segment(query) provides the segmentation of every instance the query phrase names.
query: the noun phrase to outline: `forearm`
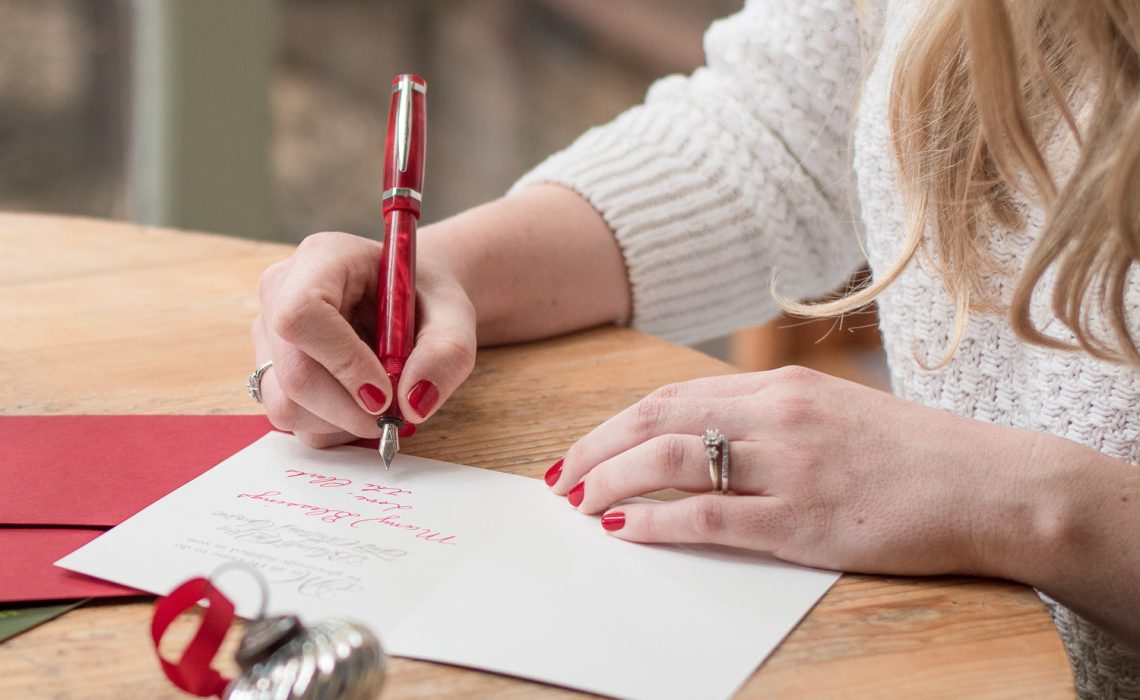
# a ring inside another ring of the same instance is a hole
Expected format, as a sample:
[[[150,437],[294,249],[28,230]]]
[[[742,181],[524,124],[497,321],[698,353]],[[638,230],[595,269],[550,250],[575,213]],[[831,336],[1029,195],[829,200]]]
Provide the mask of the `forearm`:
[[[1034,472],[1025,495],[1036,506],[1026,510],[1030,517],[1020,529],[1027,535],[1020,543],[1015,536],[1007,543],[1005,560],[996,573],[1032,585],[1102,628],[1133,649],[1140,650],[1140,530],[1140,470],[1069,441],[1041,435],[1031,461]]]
[[[477,207],[421,230],[418,243],[420,259],[447,267],[462,283],[476,309],[478,342],[483,345],[532,340],[627,318],[631,304],[629,286],[622,256],[607,224],[591,205],[571,190],[553,185],[533,185],[512,196]]]

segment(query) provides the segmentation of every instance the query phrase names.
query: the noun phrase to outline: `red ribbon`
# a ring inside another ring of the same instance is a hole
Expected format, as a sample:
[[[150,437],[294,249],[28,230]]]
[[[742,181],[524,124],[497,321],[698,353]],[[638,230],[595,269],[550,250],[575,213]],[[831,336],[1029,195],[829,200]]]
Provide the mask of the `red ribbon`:
[[[221,696],[230,681],[210,666],[234,618],[234,605],[205,578],[195,578],[187,581],[156,603],[151,628],[152,639],[157,657],[165,674],[172,683],[181,689],[200,697]],[[164,659],[158,647],[166,630],[175,619],[204,599],[210,603],[205,610],[199,628],[176,664]]]

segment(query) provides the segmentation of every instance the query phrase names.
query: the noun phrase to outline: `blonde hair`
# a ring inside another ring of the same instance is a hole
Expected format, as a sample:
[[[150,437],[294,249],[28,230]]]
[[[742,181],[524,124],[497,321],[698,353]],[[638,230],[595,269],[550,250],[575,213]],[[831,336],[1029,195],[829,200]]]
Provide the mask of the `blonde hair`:
[[[919,251],[934,252],[944,284],[956,303],[955,328],[943,364],[950,360],[964,333],[969,313],[1006,311],[1018,336],[1029,342],[1057,349],[1081,349],[1101,359],[1140,366],[1137,339],[1129,328],[1125,302],[1129,272],[1140,251],[1140,2],[1123,0],[942,0],[932,3],[903,48],[896,64],[890,109],[890,124],[908,225],[903,250],[893,267],[877,280],[841,298],[814,304],[783,303],[787,310],[801,315],[821,316],[845,313],[867,305],[900,276]],[[1005,309],[986,283],[993,275],[1008,275],[988,248],[990,228],[1017,231],[1026,225],[1015,203],[1015,193],[1043,207],[1047,216]],[[1030,318],[1030,301],[1047,270],[1056,267],[1051,312],[1075,335],[1074,345],[1045,334]],[[1057,182],[1040,145],[1059,129],[1069,129],[1081,152],[1066,182]],[[923,237],[928,223],[933,224],[929,251]],[[1082,104],[1080,121],[1074,114],[1073,104]]]

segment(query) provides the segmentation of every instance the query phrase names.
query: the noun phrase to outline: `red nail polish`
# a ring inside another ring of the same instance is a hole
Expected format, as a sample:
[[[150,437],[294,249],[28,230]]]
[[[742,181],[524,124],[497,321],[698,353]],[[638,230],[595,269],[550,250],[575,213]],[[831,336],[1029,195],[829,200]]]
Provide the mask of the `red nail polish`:
[[[561,475],[563,463],[564,459],[560,459],[544,474],[544,480],[547,485],[552,487],[559,479]]]
[[[374,414],[379,414],[387,401],[387,397],[381,389],[374,385],[369,383],[364,383],[358,390],[358,394],[368,411]]]
[[[421,380],[413,386],[408,395],[408,404],[421,416],[426,416],[435,406],[439,398],[439,391],[437,386],[433,383],[427,380]]]
[[[416,424],[409,423],[405,422],[403,426],[398,429],[398,437],[403,438],[414,436],[416,432]]]
[[[584,498],[584,482],[579,482],[576,486],[571,489],[567,495],[568,500],[572,506],[577,507],[581,504]]]
[[[604,529],[608,531],[615,531],[623,528],[625,523],[625,515],[621,512],[614,512],[612,513],[608,513],[602,516],[601,523]]]

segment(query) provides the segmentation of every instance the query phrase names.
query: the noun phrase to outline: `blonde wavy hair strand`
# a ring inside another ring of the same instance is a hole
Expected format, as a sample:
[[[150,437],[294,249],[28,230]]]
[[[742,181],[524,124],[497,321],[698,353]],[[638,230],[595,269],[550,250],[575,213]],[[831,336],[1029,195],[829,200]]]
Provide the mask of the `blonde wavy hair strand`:
[[[955,306],[955,322],[947,351],[934,366],[947,364],[961,342],[970,313],[1008,313],[1013,330],[1027,342],[1061,350],[1082,350],[1100,359],[1140,366],[1140,356],[1126,306],[1129,275],[1140,256],[1140,2],[1125,0],[943,0],[932,3],[901,50],[895,69],[889,115],[907,225],[901,253],[889,271],[867,285],[830,301],[803,304],[776,297],[788,312],[811,317],[840,315],[865,307],[898,278],[919,254],[934,261]],[[1047,217],[1006,305],[994,296],[990,279],[1019,273],[1004,268],[990,249],[991,230],[1014,236],[1026,227],[1016,196],[1043,207]],[[1071,344],[1041,330],[1030,316],[1032,298],[1050,269],[1054,271],[1051,313],[1074,334]],[[1079,159],[1064,183],[1058,183],[1041,146],[1061,129],[1068,129],[1080,149]]]

